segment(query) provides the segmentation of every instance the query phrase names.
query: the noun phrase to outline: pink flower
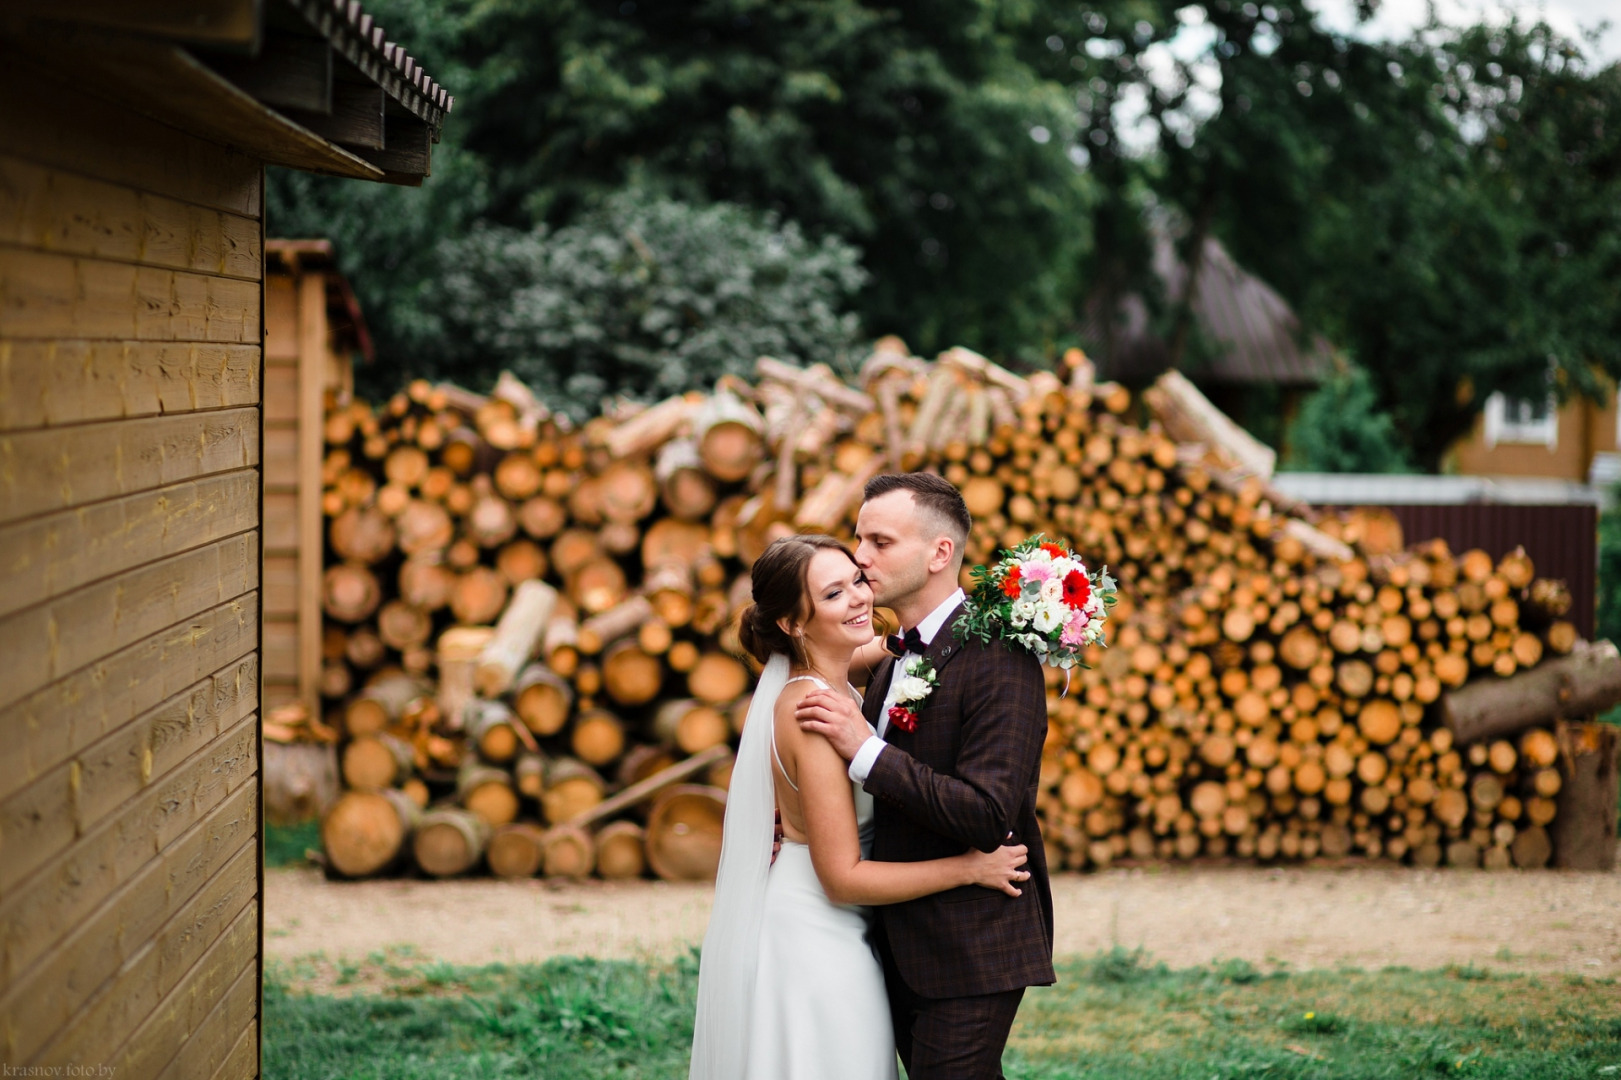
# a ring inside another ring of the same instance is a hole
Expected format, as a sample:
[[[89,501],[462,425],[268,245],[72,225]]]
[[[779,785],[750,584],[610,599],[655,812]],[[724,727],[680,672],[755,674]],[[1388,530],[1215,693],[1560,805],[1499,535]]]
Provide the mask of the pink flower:
[[[1084,643],[1084,633],[1090,621],[1085,612],[1077,610],[1073,612],[1062,631],[1060,639],[1062,645],[1073,647],[1078,647]]]
[[[1023,575],[1025,579],[1038,582],[1044,582],[1050,578],[1051,574],[1050,564],[1038,562],[1023,564]]]

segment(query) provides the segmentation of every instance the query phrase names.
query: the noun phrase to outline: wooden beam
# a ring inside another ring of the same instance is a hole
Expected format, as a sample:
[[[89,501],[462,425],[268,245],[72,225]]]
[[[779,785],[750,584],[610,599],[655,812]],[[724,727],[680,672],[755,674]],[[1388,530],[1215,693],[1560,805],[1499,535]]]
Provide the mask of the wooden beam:
[[[299,597],[297,665],[299,696],[315,716],[320,714],[319,682],[322,666],[322,556],[323,550],[322,471],[324,455],[325,363],[329,333],[326,303],[326,271],[306,270],[300,281],[299,330],[298,487],[297,495],[299,571]]]
[[[1611,725],[1597,722],[1561,722],[1556,730],[1560,749],[1559,765],[1562,777],[1557,814],[1550,829],[1554,847],[1554,865],[1565,869],[1607,871],[1615,868],[1617,851],[1617,802],[1621,787],[1621,732]]]
[[[384,109],[385,95],[381,88],[370,82],[350,82],[340,80],[334,83],[330,113],[326,114],[289,110],[289,117],[321,137],[353,149],[380,149],[384,146],[385,130]]]
[[[1179,370],[1166,371],[1141,397],[1171,437],[1182,443],[1201,444],[1215,457],[1218,464],[1246,475],[1269,479],[1276,463],[1276,452],[1252,436],[1218,409]]]
[[[178,46],[87,32],[36,35],[27,42],[37,58],[43,52],[53,69],[70,62],[76,81],[114,101],[216,143],[246,152],[265,162],[313,172],[359,179],[382,180],[384,171],[293,122],[237,86]]]
[[[1608,640],[1592,643],[1580,642],[1570,655],[1545,662],[1505,679],[1493,677],[1477,679],[1441,697],[1441,720],[1461,745],[1511,735],[1533,726],[1549,725],[1559,719],[1580,717],[1604,712],[1621,701],[1621,650]]]
[[[252,51],[258,44],[264,0],[140,0],[74,0],[69,6],[57,0],[8,0],[8,15],[69,20],[76,23],[193,44]]]
[[[356,149],[356,153],[388,173],[419,177],[429,174],[432,142],[431,131],[426,124],[404,112],[390,112],[385,119],[385,146],[381,149]]]
[[[258,101],[277,109],[293,109],[324,115],[332,112],[334,74],[333,51],[325,39],[272,30],[268,31],[262,49],[255,56],[208,55],[203,61],[213,70]]]

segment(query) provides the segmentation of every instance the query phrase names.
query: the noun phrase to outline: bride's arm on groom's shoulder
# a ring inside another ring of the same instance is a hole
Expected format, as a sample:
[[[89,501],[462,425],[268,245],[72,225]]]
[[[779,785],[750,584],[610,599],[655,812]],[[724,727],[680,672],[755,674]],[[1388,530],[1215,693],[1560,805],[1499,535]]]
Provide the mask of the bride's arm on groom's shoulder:
[[[889,863],[862,859],[853,799],[844,761],[823,736],[801,732],[790,708],[778,724],[779,748],[786,761],[792,755],[813,867],[828,898],[838,904],[880,905],[903,902],[966,885],[979,885],[1018,896],[1030,873],[1021,869],[1027,860],[1027,849],[1019,844],[984,853],[971,850],[960,856],[919,862]]]
[[[1046,694],[1038,660],[994,645],[979,658],[984,668],[961,680],[961,740],[952,776],[940,773],[892,747],[877,756],[863,787],[931,830],[953,838],[981,851],[990,851],[1003,842],[1017,823],[1018,814],[1032,778],[1038,770],[1047,730]],[[958,663],[977,659],[966,655]]]

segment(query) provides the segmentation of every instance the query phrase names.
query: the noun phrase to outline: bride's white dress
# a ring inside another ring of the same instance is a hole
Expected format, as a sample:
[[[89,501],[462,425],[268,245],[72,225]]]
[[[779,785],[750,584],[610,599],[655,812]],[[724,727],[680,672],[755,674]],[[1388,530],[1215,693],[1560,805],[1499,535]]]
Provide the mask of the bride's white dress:
[[[897,1080],[897,1061],[881,965],[869,943],[866,909],[831,903],[816,876],[807,846],[784,839],[774,864],[770,859],[774,790],[771,781],[776,759],[773,716],[777,697],[788,681],[786,660],[779,655],[766,666],[749,713],[731,781],[716,898],[702,954],[690,1080]],[[873,800],[858,785],[852,785],[863,854],[868,852]]]
[[[881,965],[868,941],[868,914],[864,907],[833,904],[827,897],[815,873],[808,846],[785,838],[768,876],[758,958],[746,1077],[791,1080],[893,1080],[897,1075],[896,1055]],[[873,799],[858,785],[852,785],[863,856],[869,855]],[[822,680],[802,676],[823,687]]]

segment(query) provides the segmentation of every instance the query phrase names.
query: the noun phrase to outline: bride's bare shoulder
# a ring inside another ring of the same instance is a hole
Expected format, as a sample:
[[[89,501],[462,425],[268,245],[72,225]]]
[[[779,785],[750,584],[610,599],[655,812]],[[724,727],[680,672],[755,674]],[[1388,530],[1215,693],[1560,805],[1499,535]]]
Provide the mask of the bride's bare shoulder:
[[[785,720],[793,717],[801,701],[812,691],[819,688],[816,683],[808,680],[798,680],[786,684],[780,691],[774,706],[774,715],[779,720]]]

